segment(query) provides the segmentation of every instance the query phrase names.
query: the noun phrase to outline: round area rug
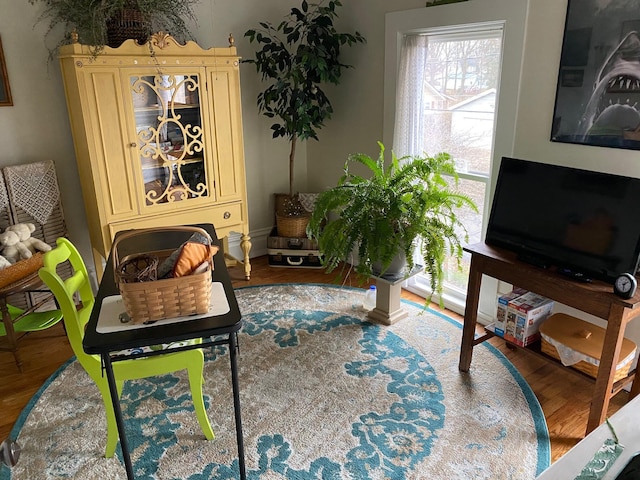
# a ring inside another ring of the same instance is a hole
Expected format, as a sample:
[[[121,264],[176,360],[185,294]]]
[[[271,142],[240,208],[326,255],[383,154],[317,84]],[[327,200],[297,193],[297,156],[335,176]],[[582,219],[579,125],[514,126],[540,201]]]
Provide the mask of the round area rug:
[[[362,305],[364,289],[326,285],[273,285],[236,289],[244,324],[239,336],[239,375],[247,473],[248,479],[356,479],[532,479],[550,464],[549,438],[543,413],[529,386],[503,355],[488,343],[475,347],[471,372],[462,373],[457,369],[462,328],[458,322],[415,303],[402,301],[410,316],[391,326],[369,323]],[[121,401],[136,479],[238,479],[238,465],[228,351],[220,346],[206,352],[204,399],[216,438],[206,442],[193,412],[186,375],[181,373],[126,383]],[[106,436],[104,409],[98,390],[76,361],[70,361],[48,380],[21,415],[12,433],[22,447],[20,462],[10,471],[3,467],[0,479],[125,479],[119,451],[113,459],[103,458]]]

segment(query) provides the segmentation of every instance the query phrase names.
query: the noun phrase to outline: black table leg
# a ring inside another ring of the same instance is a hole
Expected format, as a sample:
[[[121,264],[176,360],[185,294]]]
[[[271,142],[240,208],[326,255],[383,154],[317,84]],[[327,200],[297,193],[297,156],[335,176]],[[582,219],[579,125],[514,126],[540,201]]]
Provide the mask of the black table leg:
[[[229,342],[232,382],[234,402],[234,408],[238,449],[240,478],[242,480],[246,480],[246,471],[244,453],[243,435],[242,428],[240,405],[237,365],[237,351],[238,347],[237,342],[237,333],[234,332],[229,335]]]
[[[128,480],[134,480],[132,465],[129,452],[121,409],[117,392],[117,387],[115,381],[111,359],[109,354],[103,354],[102,359],[107,377],[111,396],[112,404],[114,409],[117,427],[127,476]]]

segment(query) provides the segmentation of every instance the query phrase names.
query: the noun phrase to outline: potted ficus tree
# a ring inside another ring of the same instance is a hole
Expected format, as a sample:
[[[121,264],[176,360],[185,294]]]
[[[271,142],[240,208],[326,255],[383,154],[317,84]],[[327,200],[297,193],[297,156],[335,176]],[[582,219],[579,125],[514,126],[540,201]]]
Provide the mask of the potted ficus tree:
[[[477,211],[477,207],[469,197],[457,191],[458,177],[452,157],[445,152],[432,156],[414,156],[398,158],[393,154],[389,165],[385,167],[384,146],[379,142],[380,151],[377,160],[361,153],[349,155],[343,175],[336,186],[319,194],[308,228],[309,236],[318,240],[319,249],[328,272],[332,271],[356,252],[358,261],[355,271],[366,279],[373,276],[400,278],[413,270],[415,252],[429,277],[433,293],[441,295],[444,271],[443,266],[447,253],[453,254],[460,264],[463,252],[462,242],[467,240],[467,232],[457,213],[462,206]],[[367,168],[370,176],[366,177],[352,172],[351,168],[356,163]],[[400,261],[399,271],[390,271],[399,257]]]
[[[97,55],[105,46],[118,47],[124,40],[132,38],[143,45],[153,32],[164,31],[170,34],[177,40],[182,42],[192,38],[187,22],[196,22],[193,6],[201,0],[29,0],[30,4],[37,5],[42,3],[43,7],[37,21],[49,21],[46,36],[55,31],[57,34],[59,25],[63,28],[62,37],[50,51],[53,56],[59,47],[72,41],[75,36],[80,43],[92,46],[92,54]]]
[[[273,138],[284,137],[290,141],[289,162],[289,189],[287,201],[283,202],[282,209],[277,209],[278,231],[282,229],[281,224],[294,222],[298,226],[286,231],[300,232],[297,236],[303,236],[306,228],[305,212],[294,195],[294,162],[298,140],[318,139],[318,131],[333,112],[333,108],[322,86],[328,84],[339,84],[343,70],[352,66],[340,62],[341,47],[366,41],[360,33],[340,33],[334,26],[340,1],[334,0],[311,3],[303,0],[300,8],[292,8],[289,15],[277,25],[262,21],[259,28],[248,30],[245,34],[251,43],[256,42],[260,48],[254,57],[243,61],[253,64],[268,86],[257,97],[258,110],[267,117],[277,119],[272,126]]]

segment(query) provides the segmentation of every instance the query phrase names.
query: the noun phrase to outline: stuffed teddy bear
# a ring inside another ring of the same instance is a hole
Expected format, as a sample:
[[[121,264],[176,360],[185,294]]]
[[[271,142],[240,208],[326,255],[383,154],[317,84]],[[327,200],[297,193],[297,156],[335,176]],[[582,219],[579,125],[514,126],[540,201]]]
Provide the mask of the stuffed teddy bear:
[[[33,255],[26,245],[25,245],[20,242],[20,238],[16,232],[10,231],[5,231],[4,233],[0,233],[0,245],[2,245],[2,255],[12,264],[14,264],[20,260],[29,258]]]
[[[0,270],[2,270],[11,266],[12,264],[4,256],[0,255]]]
[[[6,228],[4,232],[0,234],[0,244],[3,247],[2,254],[9,262],[13,264],[20,260],[30,258],[37,251],[41,251],[45,252],[51,250],[51,246],[36,238],[31,237],[31,233],[36,230],[34,223],[19,223],[21,224],[12,225]]]

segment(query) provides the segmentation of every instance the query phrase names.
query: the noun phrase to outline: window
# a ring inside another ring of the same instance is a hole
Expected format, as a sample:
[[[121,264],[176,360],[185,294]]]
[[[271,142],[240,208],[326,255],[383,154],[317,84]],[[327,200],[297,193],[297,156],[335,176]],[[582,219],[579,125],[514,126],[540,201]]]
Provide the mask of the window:
[[[489,0],[481,5],[471,2],[389,13],[386,20],[385,67],[385,106],[384,139],[397,155],[450,152],[456,160],[461,180],[460,185],[475,201],[480,213],[460,212],[468,229],[470,244],[484,239],[485,219],[488,215],[493,184],[491,173],[501,157],[513,155],[517,103],[527,10],[526,3],[507,0]],[[459,272],[453,260],[446,267],[448,271],[443,300],[446,307],[461,313],[464,309],[468,269]],[[493,316],[498,282],[483,281],[479,317],[481,321]],[[430,293],[428,279],[417,275],[405,287],[424,296]]]
[[[449,152],[455,160],[460,177],[459,190],[473,199],[480,212],[474,212],[468,208],[457,212],[466,227],[470,243],[481,241],[484,206],[490,178],[497,91],[499,80],[502,40],[502,26],[457,28],[453,31],[432,33],[428,31],[405,35],[402,43],[394,136],[394,151],[401,154],[412,154]],[[465,254],[461,271],[454,256],[446,260],[444,289],[447,296],[461,302],[466,293],[469,259]],[[428,289],[428,278],[415,277],[411,282],[415,290]]]

